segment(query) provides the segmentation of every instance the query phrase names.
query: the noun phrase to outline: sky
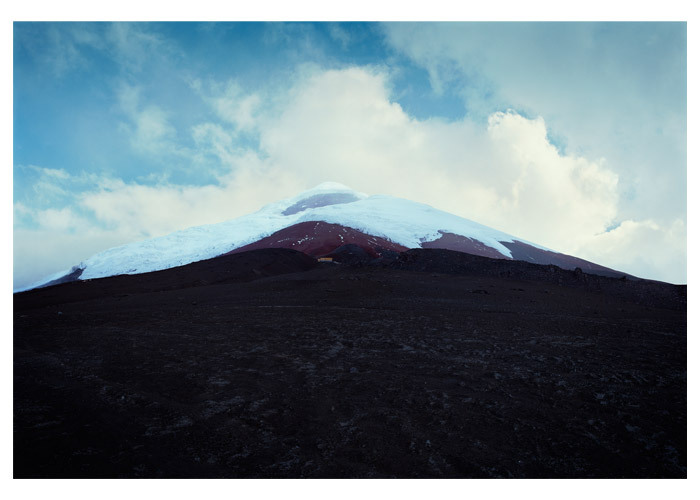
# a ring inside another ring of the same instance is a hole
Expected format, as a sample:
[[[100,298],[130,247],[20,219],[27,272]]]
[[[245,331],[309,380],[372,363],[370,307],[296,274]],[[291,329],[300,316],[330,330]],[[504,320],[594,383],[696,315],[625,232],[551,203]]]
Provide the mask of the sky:
[[[101,250],[196,225],[220,222],[258,210],[261,206],[331,180],[369,194],[387,194],[422,202],[544,246],[644,278],[686,284],[687,238],[687,74],[686,23],[677,22],[586,23],[578,22],[400,22],[92,23],[14,22],[13,35],[13,289],[75,265]]]

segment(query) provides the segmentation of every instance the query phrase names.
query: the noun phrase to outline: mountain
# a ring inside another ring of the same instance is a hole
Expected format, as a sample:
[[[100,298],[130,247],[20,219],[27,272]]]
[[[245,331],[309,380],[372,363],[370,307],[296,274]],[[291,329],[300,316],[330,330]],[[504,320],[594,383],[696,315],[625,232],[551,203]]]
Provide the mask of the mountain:
[[[369,197],[340,186],[328,184],[263,208],[258,212],[223,224],[199,227],[103,252],[52,279],[59,284],[13,295],[13,475],[18,478],[687,478],[687,287],[639,279],[623,279],[533,263],[536,258],[569,266],[584,263],[424,205],[388,197]],[[346,265],[319,262],[318,256],[330,256]],[[469,252],[430,247],[452,246]],[[590,263],[593,272],[608,272]]]
[[[298,250],[314,257],[320,257],[348,250],[356,256],[359,252],[369,258],[377,258],[414,248],[435,248],[452,250],[487,257],[556,265],[564,269],[578,268],[587,273],[615,277],[628,276],[623,273],[571,256],[563,254],[421,203],[384,195],[369,196],[337,183],[326,182],[296,196],[266,205],[257,212],[221,223],[188,228],[165,236],[127,244],[100,252],[70,269],[52,275],[23,290],[77,280],[85,280],[124,274],[138,274],[171,268],[231,253],[263,248],[286,248]]]

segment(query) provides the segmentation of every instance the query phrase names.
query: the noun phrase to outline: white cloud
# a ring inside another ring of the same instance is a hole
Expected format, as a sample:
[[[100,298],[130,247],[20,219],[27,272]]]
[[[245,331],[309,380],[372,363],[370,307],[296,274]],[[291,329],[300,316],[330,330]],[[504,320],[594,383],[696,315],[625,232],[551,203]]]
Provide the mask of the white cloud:
[[[83,260],[100,251],[122,244],[128,236],[112,230],[101,230],[93,226],[87,226],[78,232],[66,232],[59,229],[48,229],[44,228],[32,229],[15,228],[13,236],[13,289],[27,286],[55,273],[69,269]]]
[[[28,165],[27,167],[43,176],[55,179],[68,179],[71,175],[64,169],[55,169],[36,166],[32,165]]]
[[[158,184],[153,186],[122,182],[116,179],[104,179],[101,188],[81,193],[78,206],[94,215],[97,227],[112,228],[120,233],[129,235],[128,241],[159,236],[187,227],[224,221],[259,209],[263,200],[270,201],[290,195],[289,189],[300,190],[306,187],[294,179],[293,175],[272,168],[252,153],[244,153],[231,159],[230,170],[220,177],[218,183],[198,186],[188,185]]]
[[[231,124],[238,130],[244,130],[254,128],[256,124],[255,115],[259,110],[261,103],[260,96],[254,93],[250,94],[246,94],[235,82],[229,81],[223,89],[219,88],[214,89],[215,94],[205,98],[210,104],[220,118]]]
[[[25,204],[20,202],[15,202],[13,205],[13,226],[18,227],[22,226],[24,220],[33,218],[34,213],[32,209]]]
[[[104,36],[107,43],[107,49],[120,68],[129,72],[137,72],[141,70],[147,65],[151,66],[159,62],[165,61],[167,57],[171,57],[177,53],[175,46],[146,26],[138,23],[115,22],[108,25]]]
[[[168,155],[179,152],[183,149],[176,142],[177,135],[175,128],[170,124],[167,113],[159,107],[154,105],[141,106],[140,91],[138,87],[123,85],[118,93],[118,99],[121,109],[131,123],[121,123],[121,130],[126,133],[133,148],[138,152],[153,155]]]
[[[511,233],[520,232],[527,238],[558,250],[573,252],[594,234],[601,232],[611,223],[617,212],[617,175],[605,167],[603,160],[595,161],[570,155],[561,155],[546,137],[546,127],[543,118],[530,120],[512,112],[495,114],[490,117],[488,130],[493,157],[488,167],[496,172],[490,178],[491,186],[501,186],[498,206],[492,209],[496,223]],[[470,181],[479,182],[479,176]],[[485,215],[482,220],[492,218]]]
[[[233,134],[220,125],[213,123],[204,123],[193,127],[192,133],[197,149],[195,154],[199,157],[208,155],[212,155],[217,158],[219,162],[225,165],[231,165],[235,159],[236,145]],[[200,157],[199,162],[203,163],[207,160]]]
[[[433,89],[440,92],[448,88],[464,97],[470,113],[489,114],[504,107],[512,107],[545,117],[548,126],[566,145],[566,151],[593,158],[606,157],[608,168],[618,174],[621,194],[619,209],[625,218],[645,219],[660,218],[669,224],[678,217],[686,218],[686,29],[681,23],[390,23],[382,25],[389,45],[428,71]]]
[[[80,229],[86,225],[85,219],[81,217],[68,207],[58,209],[52,208],[39,211],[33,216],[42,228],[48,229],[61,232],[71,232]]]
[[[687,282],[686,272],[687,268],[686,226],[683,220],[678,219],[668,226],[663,226],[652,220],[635,221],[631,220],[624,221],[615,229],[592,237],[580,250],[578,256],[597,262],[605,262],[607,266],[646,278],[672,282],[680,284]]]

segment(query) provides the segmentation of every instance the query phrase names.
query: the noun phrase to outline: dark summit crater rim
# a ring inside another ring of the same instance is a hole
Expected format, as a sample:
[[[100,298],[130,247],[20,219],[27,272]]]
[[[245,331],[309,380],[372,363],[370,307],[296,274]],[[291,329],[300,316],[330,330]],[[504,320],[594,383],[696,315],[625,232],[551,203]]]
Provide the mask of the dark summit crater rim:
[[[350,203],[361,199],[353,193],[321,193],[303,199],[290,206],[281,213],[284,215],[292,215],[313,208],[317,208],[325,206]]]

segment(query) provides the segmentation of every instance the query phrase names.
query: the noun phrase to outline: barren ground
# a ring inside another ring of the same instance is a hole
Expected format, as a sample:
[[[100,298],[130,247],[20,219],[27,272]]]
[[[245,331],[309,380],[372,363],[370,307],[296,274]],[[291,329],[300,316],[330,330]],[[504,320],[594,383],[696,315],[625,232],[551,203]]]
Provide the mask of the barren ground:
[[[377,268],[304,263],[310,270],[277,275],[262,265],[253,273],[234,273],[219,283],[180,271],[64,284],[14,296],[14,477],[420,477],[424,478],[561,477],[686,477],[686,308],[671,304],[637,301],[604,291],[535,280]]]

